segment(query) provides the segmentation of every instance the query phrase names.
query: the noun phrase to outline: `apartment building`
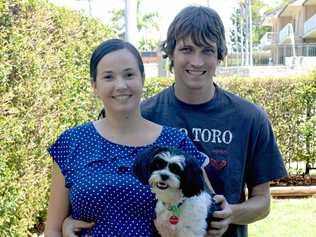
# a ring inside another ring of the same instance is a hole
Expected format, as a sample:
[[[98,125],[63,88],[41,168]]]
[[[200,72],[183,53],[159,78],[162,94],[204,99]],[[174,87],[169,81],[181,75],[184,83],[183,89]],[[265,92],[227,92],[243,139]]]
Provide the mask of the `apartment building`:
[[[266,16],[263,24],[266,25],[271,26],[273,32],[268,32],[262,37],[260,47],[264,50],[270,50],[271,54],[271,59],[270,57],[271,64],[278,65],[282,64],[285,65],[294,66],[299,65],[309,67],[316,66],[316,0],[292,0],[285,6]]]

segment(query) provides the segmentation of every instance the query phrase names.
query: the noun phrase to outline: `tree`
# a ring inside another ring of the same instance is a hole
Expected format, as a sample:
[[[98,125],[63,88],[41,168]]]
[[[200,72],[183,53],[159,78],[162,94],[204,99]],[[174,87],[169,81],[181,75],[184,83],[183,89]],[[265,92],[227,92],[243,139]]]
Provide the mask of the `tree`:
[[[137,28],[140,33],[143,30],[150,29],[154,29],[159,30],[159,26],[158,22],[159,18],[159,15],[157,11],[149,12],[145,14],[141,14],[140,5],[141,7],[142,0],[137,0]]]
[[[260,0],[252,0],[252,13],[253,29],[253,33],[252,31],[253,37],[253,41],[254,45],[258,45],[260,42],[260,40],[265,33],[269,31],[271,31],[271,27],[267,26],[262,26],[262,23],[264,19],[264,13],[269,9],[270,9],[268,5],[262,1]]]
[[[265,33],[271,30],[271,26],[261,26],[265,16],[263,15],[267,12],[271,12],[274,11],[278,8],[288,3],[288,0],[281,0],[269,1],[259,0],[252,0],[252,6],[251,4],[252,14],[252,28],[253,44],[257,46],[260,42],[260,40]],[[234,52],[235,52],[238,47],[240,50],[241,39],[240,35],[246,36],[244,29],[246,29],[245,13],[242,13],[241,10],[244,5],[244,1],[241,0],[238,8],[236,8],[231,17],[231,21],[235,27],[231,30],[230,34],[230,38],[232,43]],[[240,36],[236,37],[236,34]],[[245,26],[244,24],[240,22],[244,22]]]
[[[142,0],[137,0],[137,29],[140,34],[143,35],[140,40],[139,45],[140,50],[145,51],[152,51],[156,49],[159,44],[159,40],[153,39],[147,37],[147,32],[154,30],[159,31],[159,14],[155,11],[142,14],[141,9]],[[116,37],[124,39],[125,31],[125,21],[124,17],[125,13],[125,9],[115,9],[110,12],[111,13],[110,24],[115,33]]]
[[[140,51],[144,52],[149,51],[156,51],[158,46],[159,46],[159,40],[155,39],[147,39],[144,37],[142,37],[139,42],[139,47],[138,47]]]
[[[262,26],[262,23],[264,19],[265,15],[265,13],[272,12],[273,12],[277,9],[289,3],[289,0],[278,0],[270,1],[256,0],[252,0],[252,4],[253,32],[253,40],[254,44],[259,44],[262,37],[266,32],[271,31],[271,27],[269,26]]]
[[[124,39],[125,31],[125,24],[124,13],[125,13],[124,9],[114,9],[109,13],[111,14],[110,21],[110,26],[113,30],[115,34],[115,36],[121,39]]]
[[[230,18],[231,21],[233,26],[231,30],[230,29],[230,34],[229,36],[232,43],[232,49],[234,53],[236,53],[240,52],[241,46],[243,44],[245,44],[245,36],[246,38],[245,31],[241,29],[244,29],[245,27],[245,22],[241,16],[241,10],[240,8],[236,8],[232,14]]]

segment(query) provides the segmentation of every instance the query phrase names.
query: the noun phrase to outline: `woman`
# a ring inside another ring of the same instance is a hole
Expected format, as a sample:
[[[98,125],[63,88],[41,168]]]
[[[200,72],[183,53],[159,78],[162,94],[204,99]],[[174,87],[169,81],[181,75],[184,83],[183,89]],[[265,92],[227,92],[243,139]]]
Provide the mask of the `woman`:
[[[131,173],[131,167],[138,153],[152,145],[175,146],[196,157],[202,166],[205,157],[199,153],[187,136],[176,129],[159,125],[144,119],[140,112],[140,102],[145,78],[143,62],[138,52],[131,44],[117,39],[113,39],[104,42],[98,46],[92,55],[90,62],[90,73],[94,92],[102,101],[107,114],[106,118],[86,123],[69,129],[62,133],[55,143],[48,150],[54,160],[51,191],[45,233],[48,237],[61,236],[62,223],[69,214],[75,219],[96,223],[89,231],[80,231],[80,236],[87,234],[94,236],[152,236],[155,199],[149,188],[141,184]]]

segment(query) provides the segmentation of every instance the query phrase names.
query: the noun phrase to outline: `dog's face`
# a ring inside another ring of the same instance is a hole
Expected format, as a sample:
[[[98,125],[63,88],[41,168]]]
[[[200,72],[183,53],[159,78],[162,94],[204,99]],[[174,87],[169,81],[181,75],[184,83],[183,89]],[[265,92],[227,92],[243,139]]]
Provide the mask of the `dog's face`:
[[[134,165],[133,169],[135,176],[139,178],[144,184],[151,184],[152,190],[161,201],[168,202],[172,202],[172,200],[184,197],[190,197],[199,194],[203,189],[203,177],[201,169],[195,159],[176,148],[162,147],[153,147],[138,157]]]
[[[181,154],[173,153],[169,150],[170,151],[162,151],[156,154],[152,160],[150,164],[150,174],[149,183],[152,187],[152,191],[161,198],[171,200],[166,196],[170,196],[166,193],[170,193],[175,198],[179,198],[182,196],[180,190],[181,180],[183,176],[184,172],[185,162],[185,157]]]

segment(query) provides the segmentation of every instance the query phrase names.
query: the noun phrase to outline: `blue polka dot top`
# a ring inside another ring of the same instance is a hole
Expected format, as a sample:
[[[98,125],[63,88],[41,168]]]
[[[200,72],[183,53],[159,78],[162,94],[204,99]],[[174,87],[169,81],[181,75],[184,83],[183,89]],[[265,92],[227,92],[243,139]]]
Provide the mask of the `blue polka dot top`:
[[[154,145],[172,146],[177,147],[197,158],[201,165],[204,161],[205,157],[199,153],[189,138],[182,132],[177,129],[168,127],[163,127],[160,135],[153,144],[138,147],[116,144],[106,139],[97,131],[92,122],[87,123],[71,128],[62,133],[57,140],[48,150],[51,155],[60,168],[65,180],[65,184],[69,191],[69,199],[71,207],[71,214],[73,218],[88,221],[94,221],[96,224],[91,230],[81,231],[80,236],[87,234],[98,237],[105,236],[117,236],[124,237],[128,236],[147,237],[152,236],[154,225],[153,227],[154,210],[156,201],[148,186],[142,185],[132,174],[132,166],[137,154],[147,147]]]

